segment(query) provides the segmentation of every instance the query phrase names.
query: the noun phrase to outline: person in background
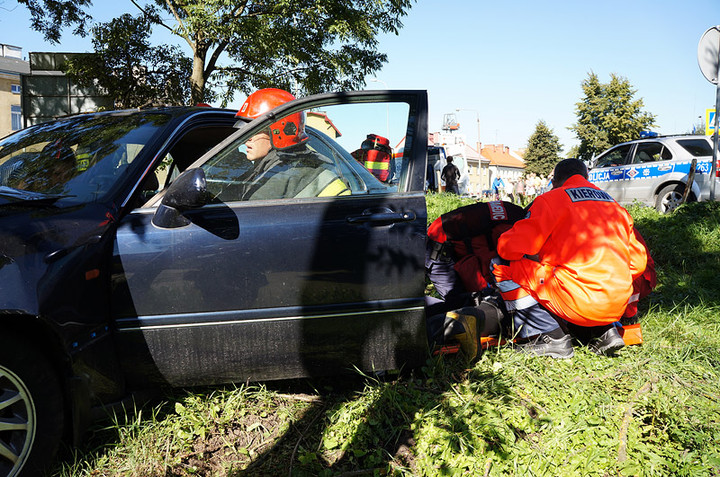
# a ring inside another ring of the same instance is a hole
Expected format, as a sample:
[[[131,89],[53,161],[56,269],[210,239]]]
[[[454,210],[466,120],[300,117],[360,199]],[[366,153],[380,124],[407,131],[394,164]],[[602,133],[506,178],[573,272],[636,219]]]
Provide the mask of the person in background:
[[[493,195],[494,200],[500,200],[501,194],[503,193],[505,186],[504,180],[497,175],[493,180],[492,185],[491,183],[491,188]]]
[[[461,176],[459,169],[453,163],[453,157],[448,155],[447,160],[447,165],[443,169],[441,173],[441,178],[445,183],[445,191],[450,193],[459,194],[458,182]]]
[[[537,194],[536,181],[536,177],[534,173],[530,173],[525,182],[525,193],[529,200],[533,200]]]
[[[522,177],[517,180],[514,186],[514,198],[516,203],[520,204],[524,201],[525,187],[525,183]]]
[[[502,200],[506,200],[510,202],[514,202],[514,187],[513,183],[509,180],[508,180],[504,188]]]

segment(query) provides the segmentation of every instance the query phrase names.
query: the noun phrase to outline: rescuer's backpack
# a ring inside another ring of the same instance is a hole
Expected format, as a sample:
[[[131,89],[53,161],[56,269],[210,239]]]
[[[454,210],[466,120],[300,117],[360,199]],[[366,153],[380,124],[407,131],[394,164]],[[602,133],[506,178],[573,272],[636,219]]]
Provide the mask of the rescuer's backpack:
[[[521,207],[506,201],[493,201],[491,202],[480,202],[459,208],[443,214],[428,227],[428,238],[431,242],[431,255],[440,256],[444,254],[448,255],[455,261],[454,268],[468,292],[479,291],[488,286],[488,281],[491,277],[489,262],[496,254],[496,244],[500,235],[512,227],[514,223],[526,216],[526,211]]]
[[[387,138],[373,134],[369,134],[365,140],[361,143],[361,148],[353,152],[352,156],[357,160],[381,182],[388,182],[391,177],[390,165],[392,156],[392,151]]]

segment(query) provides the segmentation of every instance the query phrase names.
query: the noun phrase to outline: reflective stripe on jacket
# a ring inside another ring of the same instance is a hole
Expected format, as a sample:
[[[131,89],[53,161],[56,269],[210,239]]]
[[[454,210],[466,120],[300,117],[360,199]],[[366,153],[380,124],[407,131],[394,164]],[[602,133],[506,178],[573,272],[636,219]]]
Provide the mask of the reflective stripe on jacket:
[[[519,284],[543,306],[564,319],[582,326],[596,326],[617,321],[623,314],[633,290],[632,281],[645,271],[647,257],[645,247],[635,238],[632,217],[608,195],[578,174],[568,179],[562,187],[543,194],[535,199],[526,218],[515,223],[512,228],[501,236],[498,242],[498,252],[501,257],[511,261],[508,270],[511,279]],[[539,262],[523,257],[537,255]]]
[[[365,151],[364,160],[364,166],[379,180],[383,182],[387,182],[390,173],[389,169],[391,156],[389,153],[377,150],[370,150]]]

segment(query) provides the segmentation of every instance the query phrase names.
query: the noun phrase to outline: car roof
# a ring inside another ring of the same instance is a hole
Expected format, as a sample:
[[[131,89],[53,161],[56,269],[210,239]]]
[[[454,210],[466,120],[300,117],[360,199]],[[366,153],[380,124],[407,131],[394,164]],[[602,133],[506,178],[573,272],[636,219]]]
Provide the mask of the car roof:
[[[711,139],[707,136],[701,135],[681,134],[683,135],[664,135],[644,138],[640,138],[618,144],[617,146],[621,145],[641,143],[644,142],[673,142],[677,140],[684,139],[703,139],[707,140]]]
[[[146,115],[160,113],[167,114],[174,117],[179,117],[190,113],[205,112],[215,112],[235,114],[237,111],[229,109],[198,106],[164,106],[158,107],[127,109],[101,111],[93,112],[77,113],[58,117],[45,122],[72,120],[80,118],[88,118],[106,116],[121,116]],[[31,127],[42,123],[32,124]]]

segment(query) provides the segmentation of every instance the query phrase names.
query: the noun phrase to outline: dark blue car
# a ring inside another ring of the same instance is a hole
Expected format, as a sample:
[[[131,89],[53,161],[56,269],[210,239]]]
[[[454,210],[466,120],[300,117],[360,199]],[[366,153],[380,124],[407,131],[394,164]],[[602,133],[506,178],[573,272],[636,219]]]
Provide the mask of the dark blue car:
[[[0,477],[30,472],[48,464],[63,435],[78,440],[94,409],[117,401],[138,390],[168,386],[208,385],[250,380],[268,380],[348,372],[390,370],[416,366],[427,357],[424,303],[424,262],[426,215],[424,192],[427,137],[427,100],[425,91],[364,92],[319,95],[290,102],[247,124],[237,123],[233,111],[191,107],[109,112],[74,116],[34,126],[0,140]],[[288,194],[269,187],[261,197],[243,193],[254,166],[246,154],[246,141],[287,114],[321,110],[307,127],[306,153],[320,160],[291,163],[281,171],[285,181],[294,181],[300,172],[317,166],[343,183],[339,195]],[[398,182],[381,183],[350,155],[370,132],[388,135],[394,144],[405,138]]]

